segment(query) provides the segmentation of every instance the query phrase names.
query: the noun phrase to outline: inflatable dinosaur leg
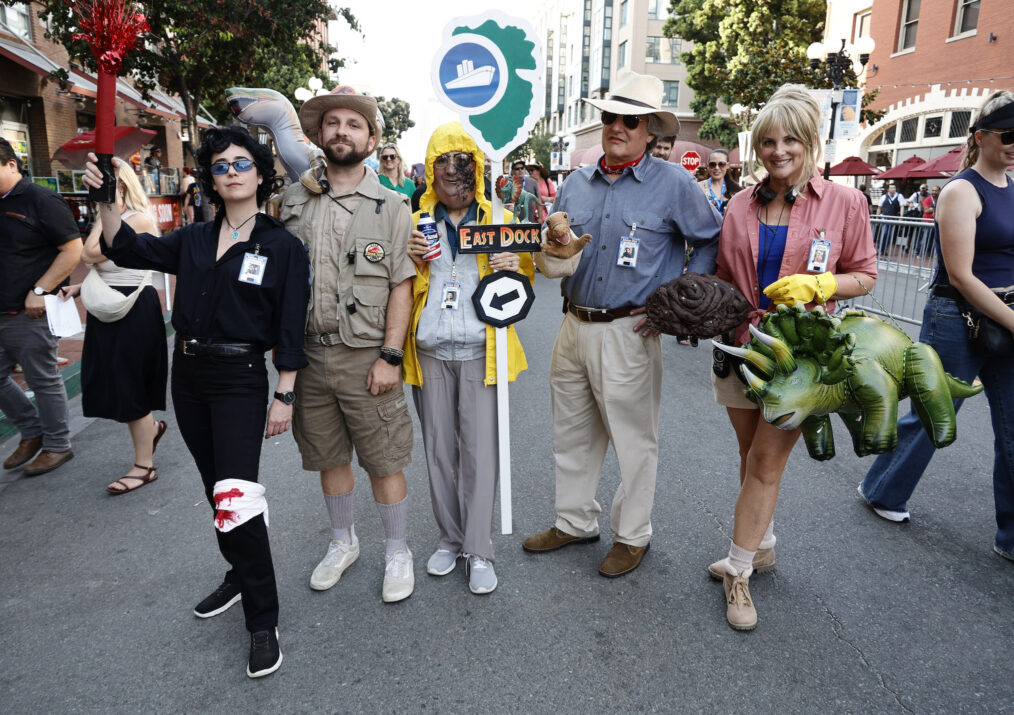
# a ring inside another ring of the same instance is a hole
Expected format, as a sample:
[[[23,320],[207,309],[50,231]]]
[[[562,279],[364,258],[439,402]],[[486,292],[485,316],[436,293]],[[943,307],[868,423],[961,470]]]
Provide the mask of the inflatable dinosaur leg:
[[[906,350],[905,388],[928,436],[936,448],[942,448],[952,443],[956,437],[956,427],[955,412],[952,398],[963,398],[972,396],[982,391],[982,386],[972,386],[947,374],[944,370],[938,355],[932,347],[923,343],[915,343]]]
[[[867,360],[858,369],[856,374],[849,379],[849,387],[862,412],[861,425],[862,431],[861,444],[856,445],[856,455],[879,454],[893,450],[897,445],[897,417],[899,396],[897,382],[877,363]]]
[[[816,460],[822,461],[832,459],[835,455],[835,450],[832,426],[829,415],[810,416],[802,422],[801,427],[802,434],[810,457]]]
[[[859,456],[865,456],[870,453],[864,450],[863,443],[864,438],[863,429],[863,418],[862,413],[854,412],[840,412],[837,413],[846,426],[852,439],[854,452]]]

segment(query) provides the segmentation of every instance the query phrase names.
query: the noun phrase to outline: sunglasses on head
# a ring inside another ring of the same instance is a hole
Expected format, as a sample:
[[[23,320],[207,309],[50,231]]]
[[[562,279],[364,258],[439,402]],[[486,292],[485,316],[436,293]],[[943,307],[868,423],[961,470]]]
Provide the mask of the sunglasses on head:
[[[247,172],[254,168],[255,162],[251,159],[239,159],[232,162],[228,162],[223,160],[217,161],[210,165],[210,172],[214,175],[224,175],[228,173],[230,166],[240,173]]]
[[[452,152],[437,157],[434,162],[434,167],[442,169],[447,167],[452,161],[458,169],[463,169],[471,165],[473,159],[472,155],[464,152]]]
[[[625,127],[630,130],[635,130],[642,121],[646,121],[646,117],[635,115],[620,115],[612,112],[602,111],[601,116],[603,126],[611,126],[618,118],[622,120]]]
[[[395,154],[390,154],[386,155],[381,155],[381,159],[384,160],[393,160],[397,159],[397,155]]]
[[[1014,144],[1014,129],[1003,130],[981,129],[980,131],[998,135],[1002,144],[1007,145]]]
[[[708,162],[708,167],[713,169],[714,168],[724,168],[727,166],[727,162],[721,161],[717,162],[713,161]]]

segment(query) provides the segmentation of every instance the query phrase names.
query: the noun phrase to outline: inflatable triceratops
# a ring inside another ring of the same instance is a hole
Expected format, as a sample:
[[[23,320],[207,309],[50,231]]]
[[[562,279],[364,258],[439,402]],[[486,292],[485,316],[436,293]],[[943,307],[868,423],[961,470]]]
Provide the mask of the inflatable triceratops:
[[[826,460],[836,455],[829,413],[837,412],[851,434],[855,454],[862,456],[892,451],[897,445],[897,416],[899,400],[909,397],[930,439],[937,448],[949,445],[957,437],[953,398],[967,398],[982,392],[982,386],[973,386],[946,373],[935,350],[927,344],[912,341],[905,333],[862,311],[846,311],[841,319],[829,316],[821,306],[809,312],[799,303],[792,307],[784,305],[764,316],[760,329],[751,326],[752,340],[741,349],[714,342],[714,346],[743,360],[739,368],[746,383],[746,396],[760,406],[764,420],[785,430],[801,428],[809,454],[813,459]]]

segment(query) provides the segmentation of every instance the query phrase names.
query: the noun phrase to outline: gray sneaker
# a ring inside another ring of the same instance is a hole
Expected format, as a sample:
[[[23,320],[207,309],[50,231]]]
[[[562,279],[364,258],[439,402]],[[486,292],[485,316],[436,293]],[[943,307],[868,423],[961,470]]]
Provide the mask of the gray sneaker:
[[[492,562],[476,555],[470,555],[466,564],[466,570],[469,576],[469,587],[472,593],[477,594],[486,594],[491,592],[496,589],[498,582]]]
[[[430,557],[427,564],[427,573],[434,576],[441,576],[449,574],[456,566],[456,562],[460,555],[459,553],[443,549],[438,549]]]

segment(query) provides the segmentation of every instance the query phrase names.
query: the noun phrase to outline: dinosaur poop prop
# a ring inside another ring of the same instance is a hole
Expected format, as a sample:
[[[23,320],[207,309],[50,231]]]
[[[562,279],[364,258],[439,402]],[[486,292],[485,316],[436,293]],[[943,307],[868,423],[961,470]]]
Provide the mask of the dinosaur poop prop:
[[[651,328],[670,335],[687,335],[703,338],[710,338],[732,330],[741,324],[751,311],[751,305],[735,287],[711,275],[687,273],[662,285],[647,298],[646,309],[648,324]]]
[[[829,316],[821,306],[808,312],[800,302],[791,307],[780,305],[775,313],[765,314],[760,329],[751,326],[752,340],[742,349],[713,342],[714,346],[743,360],[739,368],[747,385],[746,396],[760,406],[764,420],[784,430],[801,428],[809,454],[813,459],[826,460],[836,455],[829,413],[837,412],[851,434],[855,453],[859,456],[889,452],[897,446],[897,416],[899,400],[909,396],[927,434],[938,449],[952,443],[956,437],[956,422],[952,399],[972,397],[982,391],[982,386],[973,386],[946,373],[935,350],[927,344],[912,341],[905,333],[861,311],[846,311],[841,319]]]

